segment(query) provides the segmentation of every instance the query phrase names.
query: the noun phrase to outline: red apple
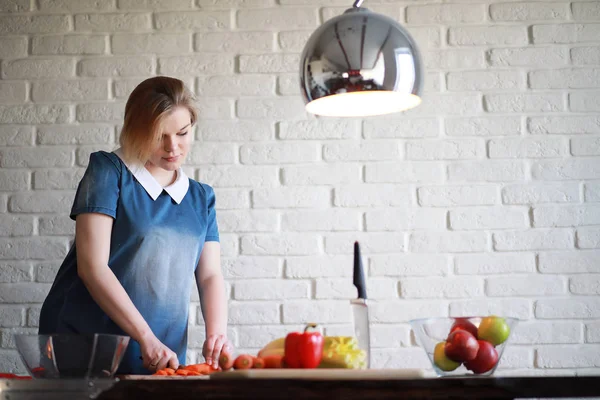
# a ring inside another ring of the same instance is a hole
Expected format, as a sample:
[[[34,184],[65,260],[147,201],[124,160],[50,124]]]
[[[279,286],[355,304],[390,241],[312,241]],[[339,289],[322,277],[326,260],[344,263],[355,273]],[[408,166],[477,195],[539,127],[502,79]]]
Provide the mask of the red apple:
[[[472,360],[475,358],[479,349],[479,345],[475,336],[465,330],[456,330],[447,337],[445,348],[445,353],[447,357],[454,361],[460,362],[464,362]]]
[[[473,336],[477,338],[478,333],[478,328],[471,322],[468,319],[464,318],[456,318],[456,320],[452,326],[449,333],[451,333],[455,331],[456,330],[465,330],[472,334]]]
[[[494,346],[490,343],[484,340],[478,340],[479,349],[475,358],[469,361],[464,364],[467,369],[472,371],[477,374],[485,373],[490,370],[495,366],[498,361],[498,355],[497,351]]]

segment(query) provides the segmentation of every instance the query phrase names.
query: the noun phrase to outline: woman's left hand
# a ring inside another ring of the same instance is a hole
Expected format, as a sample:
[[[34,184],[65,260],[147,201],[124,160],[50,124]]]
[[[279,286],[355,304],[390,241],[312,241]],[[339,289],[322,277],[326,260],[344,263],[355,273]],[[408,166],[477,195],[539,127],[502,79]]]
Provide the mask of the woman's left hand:
[[[224,334],[214,334],[208,336],[204,343],[203,349],[202,353],[205,358],[207,364],[212,364],[214,368],[218,368],[219,364],[219,359],[222,352],[231,355],[233,354],[233,346]]]

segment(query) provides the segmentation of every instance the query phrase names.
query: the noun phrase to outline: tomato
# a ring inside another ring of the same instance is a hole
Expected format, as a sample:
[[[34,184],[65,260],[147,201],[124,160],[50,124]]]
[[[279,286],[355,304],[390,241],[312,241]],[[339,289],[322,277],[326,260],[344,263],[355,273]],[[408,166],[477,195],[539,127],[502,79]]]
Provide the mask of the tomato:
[[[479,348],[476,356],[473,360],[469,361],[464,364],[467,369],[472,371],[477,374],[485,373],[490,370],[495,366],[498,361],[498,355],[497,351],[494,346],[490,343],[486,341],[482,340],[478,340]]]

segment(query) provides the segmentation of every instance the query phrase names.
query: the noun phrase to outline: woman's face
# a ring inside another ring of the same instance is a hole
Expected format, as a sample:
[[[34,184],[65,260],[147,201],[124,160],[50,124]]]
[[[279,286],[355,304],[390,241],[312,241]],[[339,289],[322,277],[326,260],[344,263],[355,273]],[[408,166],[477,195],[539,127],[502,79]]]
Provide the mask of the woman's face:
[[[163,124],[163,134],[160,143],[152,154],[148,161],[152,166],[161,168],[168,171],[176,171],[182,164],[185,160],[190,148],[192,140],[191,125],[191,117],[189,111],[183,107],[178,107],[165,117]]]

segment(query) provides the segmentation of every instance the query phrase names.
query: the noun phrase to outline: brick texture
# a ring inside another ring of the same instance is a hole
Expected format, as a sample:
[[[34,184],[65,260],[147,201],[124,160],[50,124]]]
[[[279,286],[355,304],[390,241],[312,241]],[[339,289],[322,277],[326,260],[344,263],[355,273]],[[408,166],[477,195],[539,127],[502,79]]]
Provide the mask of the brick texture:
[[[193,130],[194,143],[184,168],[190,177],[214,186],[221,242],[221,263],[228,301],[228,335],[241,352],[255,352],[269,341],[302,328],[307,321],[319,323],[326,334],[352,335],[352,315],[347,301],[357,295],[352,283],[353,241],[360,242],[370,300],[373,368],[423,368],[432,373],[426,354],[416,344],[408,321],[414,318],[497,314],[521,319],[504,354],[497,375],[599,374],[600,366],[600,122],[600,10],[598,1],[476,0],[391,0],[368,2],[365,7],[401,22],[417,43],[425,70],[422,105],[402,113],[368,118],[316,118],[305,111],[298,72],[305,43],[317,27],[349,8],[346,0],[0,0],[0,371],[25,372],[14,347],[13,333],[37,331],[40,307],[75,236],[75,223],[67,216],[91,152],[118,148],[126,101],[134,88],[147,77],[165,75],[181,78],[197,96],[198,120]],[[197,292],[190,298],[189,361],[200,360],[206,331]]]

